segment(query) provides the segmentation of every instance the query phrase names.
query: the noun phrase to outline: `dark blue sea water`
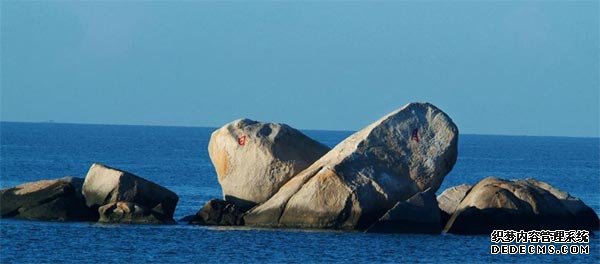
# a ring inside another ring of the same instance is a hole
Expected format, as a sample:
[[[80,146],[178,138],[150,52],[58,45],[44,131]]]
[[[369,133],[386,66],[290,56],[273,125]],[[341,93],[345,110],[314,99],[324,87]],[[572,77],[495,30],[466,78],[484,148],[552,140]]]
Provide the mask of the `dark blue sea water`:
[[[547,262],[599,263],[600,259],[600,233],[592,234],[590,255],[490,255],[490,236],[424,235],[391,234],[387,235],[349,232],[302,230],[278,230],[235,228],[221,228],[183,225],[166,226],[138,225],[111,225],[88,223],[67,223],[24,221],[1,219],[0,224],[0,262],[93,262],[97,263],[120,262],[222,262],[229,263],[254,262],[455,262]],[[4,123],[0,125],[1,150],[0,155],[0,186],[7,187],[30,181],[67,176],[84,176],[92,162],[99,162],[129,171],[165,186],[179,194],[180,198],[176,213],[176,218],[195,213],[206,201],[221,195],[215,172],[208,157],[207,144],[212,128],[53,124],[39,123]],[[459,143],[459,158],[454,169],[447,177],[439,192],[447,187],[462,183],[475,183],[481,178],[492,175],[507,178],[520,178],[533,177],[550,183],[580,198],[599,213],[600,209],[600,142],[597,138],[532,137],[461,135]],[[352,132],[304,131],[310,136],[332,147]]]

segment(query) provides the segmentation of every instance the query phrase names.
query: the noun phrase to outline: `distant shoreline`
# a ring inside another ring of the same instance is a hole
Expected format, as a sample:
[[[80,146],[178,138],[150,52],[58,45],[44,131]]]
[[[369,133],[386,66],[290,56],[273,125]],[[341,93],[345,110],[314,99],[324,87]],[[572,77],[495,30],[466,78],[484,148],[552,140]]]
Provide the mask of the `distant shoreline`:
[[[59,125],[78,125],[101,126],[120,126],[143,127],[186,128],[194,128],[217,129],[220,127],[204,126],[196,126],[174,125],[159,125],[137,124],[113,124],[91,123],[77,123],[63,122],[51,120],[47,121],[32,122],[16,121],[0,121],[0,126],[5,123],[20,124],[36,124]],[[500,137],[520,137],[543,138],[561,138],[584,139],[596,139],[600,140],[600,136],[592,137],[594,136],[563,136],[547,135],[549,136],[541,135],[517,135],[495,134],[480,134],[464,133],[460,133],[460,135],[473,136],[485,137],[489,136]],[[298,130],[305,131],[320,131],[342,133],[353,133],[357,131],[349,130],[341,130],[319,129],[309,129],[301,128]]]

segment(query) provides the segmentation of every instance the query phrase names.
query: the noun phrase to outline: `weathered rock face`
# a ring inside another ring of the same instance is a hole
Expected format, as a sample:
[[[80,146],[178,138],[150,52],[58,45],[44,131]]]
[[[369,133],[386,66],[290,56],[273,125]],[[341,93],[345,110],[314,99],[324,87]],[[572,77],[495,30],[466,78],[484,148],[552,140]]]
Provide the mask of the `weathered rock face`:
[[[273,227],[363,229],[369,226],[383,215],[399,201],[404,201],[416,194],[429,188],[434,192],[438,189],[445,175],[452,169],[457,157],[458,129],[447,115],[433,105],[426,103],[411,103],[396,111],[389,114],[372,124],[350,136],[306,169],[291,179],[271,198],[263,204],[252,209],[244,218],[246,225]]]
[[[329,148],[311,139],[295,129],[283,124],[258,122],[247,119],[241,119],[230,123],[212,133],[208,148],[210,158],[217,171],[218,179],[223,191],[224,199],[234,203],[242,210],[246,210],[257,204],[265,201],[269,198],[286,182],[293,176],[307,167],[327,152]]]
[[[206,203],[201,210],[198,211],[194,216],[187,218],[190,224],[208,225],[229,226],[238,226],[244,224],[243,219],[243,212],[234,204],[230,202],[216,199],[213,199]]]
[[[82,179],[71,177],[51,180],[44,180],[27,183],[8,189],[4,189],[0,191],[0,217],[13,217],[26,219],[45,220],[72,221],[93,221],[97,220],[97,213],[93,210],[87,207],[83,198],[76,190],[81,189],[81,184]]]
[[[467,184],[463,184],[457,186],[451,187],[445,190],[437,197],[437,201],[440,209],[441,219],[440,223],[442,228],[445,226],[450,217],[455,211],[458,206],[472,186]]]
[[[549,192],[560,200],[562,204],[575,218],[575,226],[582,228],[596,230],[600,228],[600,221],[597,215],[593,209],[588,206],[579,199],[570,195],[569,193],[560,190],[554,187],[547,183],[535,180],[536,179],[527,179],[526,181],[531,184],[538,187],[543,189]]]
[[[593,211],[577,217],[587,217],[579,221],[564,204],[561,200],[547,190],[555,189],[545,183],[528,180],[508,181],[492,177],[488,177],[475,185],[461,202],[445,227],[447,232],[464,234],[475,233],[485,234],[497,229],[525,230],[540,229],[579,229],[583,228],[598,229],[598,225],[592,226],[585,226],[580,223],[598,223],[598,216]],[[537,186],[547,186],[546,190]]]
[[[451,187],[445,190],[437,198],[440,210],[450,215],[452,215],[458,206],[472,186],[467,184],[463,184]]]
[[[437,234],[441,233],[440,218],[440,210],[437,203],[436,198],[433,192],[426,191],[418,193],[406,201],[399,202],[382,217],[365,231],[369,233],[422,233]]]
[[[96,208],[109,204],[119,202],[130,202],[146,208],[152,208],[153,211],[158,212],[171,220],[179,198],[175,193],[159,185],[125,171],[112,168],[99,164],[93,164],[90,169],[85,179],[82,192],[89,207]]]
[[[128,202],[114,202],[101,206],[98,210],[100,217],[98,222],[105,223],[124,223],[147,224],[175,224],[174,220],[170,217],[165,216],[160,208],[154,208],[150,209],[139,204]]]

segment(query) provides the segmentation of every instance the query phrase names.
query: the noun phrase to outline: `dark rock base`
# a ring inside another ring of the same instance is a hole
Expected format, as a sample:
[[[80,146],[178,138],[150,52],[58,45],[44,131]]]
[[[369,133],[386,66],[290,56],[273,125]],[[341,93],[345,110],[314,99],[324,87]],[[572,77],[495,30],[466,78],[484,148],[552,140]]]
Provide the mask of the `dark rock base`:
[[[188,221],[189,224],[205,225],[228,226],[239,226],[244,224],[243,217],[243,212],[234,204],[230,202],[217,199],[213,199],[206,203],[201,210],[200,210],[194,215],[183,218]]]

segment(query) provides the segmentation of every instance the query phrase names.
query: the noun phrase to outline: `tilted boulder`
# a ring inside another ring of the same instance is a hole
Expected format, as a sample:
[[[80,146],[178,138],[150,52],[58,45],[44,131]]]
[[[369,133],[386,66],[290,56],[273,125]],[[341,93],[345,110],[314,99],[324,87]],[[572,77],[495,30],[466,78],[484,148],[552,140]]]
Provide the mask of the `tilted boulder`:
[[[376,221],[399,201],[403,201],[424,190],[430,189],[434,192],[438,189],[446,174],[452,169],[457,157],[458,129],[449,117],[438,108],[428,103],[411,103],[389,114],[347,138],[310,166],[287,182],[272,198],[248,212],[244,218],[246,225],[272,227],[359,229],[366,228]]]
[[[445,190],[437,197],[437,201],[440,209],[441,219],[440,225],[443,229],[450,217],[455,211],[458,206],[472,186],[467,184],[462,184],[460,185],[451,187]]]
[[[441,233],[440,218],[440,210],[434,193],[430,191],[424,191],[416,194],[408,200],[399,202],[382,217],[365,231],[368,233],[420,233],[437,234]]]
[[[4,189],[0,191],[0,217],[5,218],[12,217],[25,219],[40,220],[75,221],[97,221],[97,212],[87,207],[83,198],[80,192],[82,179],[71,177],[66,177],[61,179],[43,180],[22,184],[12,188]]]
[[[492,177],[488,177],[473,186],[466,196],[461,202],[446,225],[445,230],[450,233],[467,234],[488,234],[495,230],[543,230],[590,229],[597,230],[599,225],[592,226],[584,225],[580,223],[598,223],[598,218],[594,210],[583,215],[575,216],[563,202],[548,190],[554,188],[544,183],[528,180],[509,181]],[[541,184],[548,188],[540,188]],[[576,219],[579,217],[585,217],[585,219]]]
[[[218,180],[222,188],[224,199],[235,204],[244,211],[268,199],[286,182],[293,176],[309,166],[327,152],[329,148],[308,137],[299,131],[284,124],[259,122],[247,119],[241,119],[232,122],[213,132],[208,147],[209,154],[218,176]]]
[[[175,223],[173,219],[165,216],[160,208],[153,208],[151,209],[135,203],[118,201],[120,202],[113,202],[99,207],[98,211],[100,216],[98,222],[105,223],[115,223],[150,224],[173,224]]]
[[[163,215],[165,219],[172,219],[179,198],[175,193],[157,184],[132,174],[131,173],[95,163],[93,164],[88,172],[84,182],[82,191],[88,206],[97,209],[102,206],[113,203],[120,202],[128,202],[136,204],[145,208],[151,208],[154,213],[159,213]]]
[[[230,226],[239,226],[244,224],[243,219],[243,212],[234,204],[230,202],[217,199],[209,200],[194,216],[187,217],[188,223],[192,224],[205,225]]]

